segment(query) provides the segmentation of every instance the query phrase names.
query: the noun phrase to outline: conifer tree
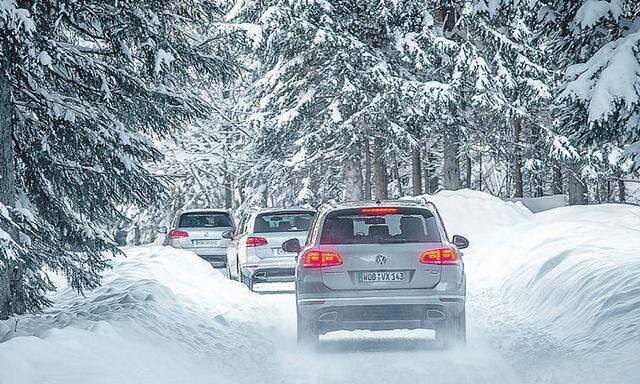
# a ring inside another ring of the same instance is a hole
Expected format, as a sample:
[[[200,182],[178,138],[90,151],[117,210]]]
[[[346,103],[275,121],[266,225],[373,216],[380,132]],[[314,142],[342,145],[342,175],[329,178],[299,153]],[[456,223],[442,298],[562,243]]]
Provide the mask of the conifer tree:
[[[2,132],[12,132],[12,156],[15,169],[13,190],[2,198],[0,246],[0,318],[27,311],[35,311],[48,304],[45,292],[53,288],[44,268],[68,276],[72,287],[80,290],[93,288],[100,282],[100,272],[109,265],[105,255],[120,253],[104,226],[121,215],[117,208],[123,204],[149,205],[164,193],[164,187],[143,165],[160,159],[161,155],[152,145],[151,139],[165,135],[210,112],[209,105],[198,93],[198,86],[231,79],[237,72],[237,64],[224,48],[229,28],[218,27],[222,10],[209,1],[191,0],[178,2],[165,0],[112,2],[108,1],[30,1],[0,0],[0,34],[2,41],[3,99],[6,91],[5,84],[10,84],[10,107],[1,109]]]

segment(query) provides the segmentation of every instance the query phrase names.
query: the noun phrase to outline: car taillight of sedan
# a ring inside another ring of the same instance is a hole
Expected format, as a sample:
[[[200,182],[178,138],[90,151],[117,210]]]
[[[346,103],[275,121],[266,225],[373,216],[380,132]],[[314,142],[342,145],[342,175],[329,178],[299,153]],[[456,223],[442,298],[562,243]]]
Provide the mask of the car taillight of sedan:
[[[268,244],[268,242],[266,238],[260,237],[255,237],[251,236],[246,239],[246,247],[250,248],[255,247],[263,246]]]

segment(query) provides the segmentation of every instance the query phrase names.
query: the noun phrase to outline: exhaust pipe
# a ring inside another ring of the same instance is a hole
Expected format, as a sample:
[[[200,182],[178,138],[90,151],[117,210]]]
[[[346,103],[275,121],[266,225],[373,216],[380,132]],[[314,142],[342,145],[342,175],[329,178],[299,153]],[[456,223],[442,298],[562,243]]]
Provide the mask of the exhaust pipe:
[[[333,311],[329,312],[326,312],[319,316],[318,320],[322,322],[332,322],[337,321],[337,312]]]
[[[430,320],[443,320],[447,317],[446,316],[442,311],[438,310],[427,310],[427,319]]]

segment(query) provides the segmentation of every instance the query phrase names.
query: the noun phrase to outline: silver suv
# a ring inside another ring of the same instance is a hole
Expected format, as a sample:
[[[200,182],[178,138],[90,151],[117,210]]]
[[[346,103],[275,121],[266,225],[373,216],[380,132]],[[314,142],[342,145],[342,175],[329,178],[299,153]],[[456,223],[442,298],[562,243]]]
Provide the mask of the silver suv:
[[[226,263],[226,250],[229,243],[228,239],[223,238],[222,234],[227,231],[233,232],[235,227],[233,219],[228,211],[221,209],[199,209],[195,210],[186,210],[179,213],[174,220],[165,240],[165,245],[170,245],[174,247],[190,250],[194,252],[202,258],[209,262],[215,267],[225,267]]]
[[[229,278],[238,280],[246,284],[251,291],[255,283],[280,282],[293,282],[297,253],[284,251],[282,245],[284,241],[294,238],[299,241],[303,241],[307,236],[307,232],[315,215],[315,211],[302,208],[264,208],[247,214],[241,219],[237,235],[227,231],[223,236],[231,240],[227,250],[227,271]]]
[[[283,245],[284,252],[299,252],[295,277],[298,339],[301,344],[316,346],[320,335],[331,331],[346,330],[434,329],[444,345],[466,342],[465,300],[466,294],[466,279],[460,250],[468,246],[467,238],[454,235],[451,242],[436,208],[432,203],[420,204],[403,201],[390,201],[381,203],[353,203],[336,206],[326,206],[320,209],[311,228],[305,244],[302,248],[298,239],[287,240]]]

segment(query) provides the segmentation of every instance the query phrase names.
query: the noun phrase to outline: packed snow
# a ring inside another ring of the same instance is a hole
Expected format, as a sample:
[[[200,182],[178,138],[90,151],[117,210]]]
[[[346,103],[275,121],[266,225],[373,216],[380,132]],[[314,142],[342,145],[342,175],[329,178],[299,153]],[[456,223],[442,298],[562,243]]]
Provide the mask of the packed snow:
[[[269,378],[269,370],[278,364],[266,351],[273,349],[273,342],[277,337],[274,311],[262,302],[258,295],[248,292],[243,285],[230,281],[193,253],[165,247],[127,248],[127,257],[113,261],[113,269],[105,273],[103,286],[81,297],[67,287],[53,295],[56,305],[41,315],[18,319],[17,328],[14,321],[5,322],[0,328],[0,384],[34,383],[176,383],[180,382],[203,383],[219,382],[254,383]]]
[[[267,383],[399,383],[412,382],[453,383],[640,383],[640,252],[640,207],[617,205],[564,207],[533,214],[520,203],[506,202],[483,193],[465,190],[424,197],[437,205],[450,234],[463,234],[472,242],[464,257],[468,279],[468,346],[444,351],[433,340],[432,331],[338,332],[323,336],[318,353],[302,353],[295,344],[295,300],[289,285],[263,285],[254,294],[241,285],[226,278],[192,253],[159,246],[124,249],[128,257],[114,260],[112,269],[105,273],[104,286],[83,296],[63,287],[51,297],[56,305],[41,314],[0,323],[0,384],[61,383]]]

